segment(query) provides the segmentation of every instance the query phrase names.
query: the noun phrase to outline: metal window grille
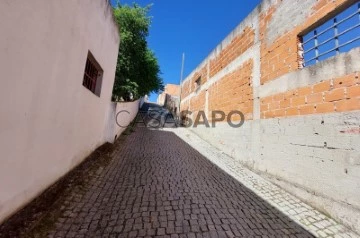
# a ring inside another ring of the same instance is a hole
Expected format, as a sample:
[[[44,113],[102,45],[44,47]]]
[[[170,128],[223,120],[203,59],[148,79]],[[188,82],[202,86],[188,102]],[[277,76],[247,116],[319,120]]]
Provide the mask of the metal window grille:
[[[88,56],[86,63],[85,70],[84,74],[83,85],[87,88],[92,92],[95,93],[97,80],[99,73],[98,69],[97,68],[89,58]]]
[[[334,56],[343,52],[347,52],[356,47],[360,47],[360,1],[357,2],[340,13],[325,23],[307,33],[301,37],[302,42],[303,60],[303,66],[309,66],[333,56]]]

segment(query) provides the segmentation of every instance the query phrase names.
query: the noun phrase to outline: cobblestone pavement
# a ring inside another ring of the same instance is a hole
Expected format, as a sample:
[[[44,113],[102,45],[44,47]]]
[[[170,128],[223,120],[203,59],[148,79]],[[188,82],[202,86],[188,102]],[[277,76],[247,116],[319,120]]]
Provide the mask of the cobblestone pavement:
[[[284,214],[313,234],[317,237],[333,237],[337,238],[354,237],[359,237],[359,236],[346,227],[316,210],[288,193],[284,190],[276,186],[243,166],[238,162],[229,156],[218,150],[212,146],[193,132],[187,129],[181,128],[175,129],[177,130],[167,129],[167,131],[171,131],[181,138],[202,154],[206,158],[256,194],[256,195],[265,200]]]
[[[125,137],[125,142],[116,150],[113,161],[91,182],[87,191],[84,195],[74,196],[66,204],[63,214],[58,219],[54,228],[47,235],[55,237],[202,237],[312,237],[312,235],[246,187],[212,163],[173,133],[159,130],[151,130],[144,128],[136,128],[135,132]]]

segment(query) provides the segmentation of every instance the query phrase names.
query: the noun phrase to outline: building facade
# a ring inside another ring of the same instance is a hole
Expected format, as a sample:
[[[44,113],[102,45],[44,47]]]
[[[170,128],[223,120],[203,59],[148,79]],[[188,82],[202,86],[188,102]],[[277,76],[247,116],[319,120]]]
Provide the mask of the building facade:
[[[182,83],[181,111],[190,110],[193,121],[200,111],[204,111],[209,121],[218,121],[213,111],[223,111],[227,115],[234,110],[242,111],[246,123],[240,128],[232,128],[225,121],[217,123],[215,128],[200,126],[191,129],[204,139],[230,156],[236,161],[263,175],[272,181],[308,203],[358,231],[360,226],[360,84],[359,76],[360,66],[360,56],[359,1],[339,0],[298,0],[294,1],[264,0],[251,14],[238,25]],[[241,120],[234,115],[233,120]]]
[[[176,97],[180,97],[181,89],[180,90],[180,85],[170,84],[166,84],[162,93],[158,95],[157,102],[159,105],[163,105],[165,104],[166,94]]]
[[[165,107],[171,112],[175,115],[179,116],[180,108],[180,98],[181,90],[180,85],[171,84],[167,84],[164,89],[164,92],[159,95],[157,101],[158,104]]]
[[[2,75],[1,79],[2,83],[0,98],[0,152],[0,222],[7,218],[77,165],[101,144],[114,139],[115,131],[109,129],[108,123],[115,123],[112,113],[114,106],[111,101],[120,38],[117,25],[114,20],[111,7],[107,0],[61,1],[35,0],[31,1],[0,1],[0,64]]]

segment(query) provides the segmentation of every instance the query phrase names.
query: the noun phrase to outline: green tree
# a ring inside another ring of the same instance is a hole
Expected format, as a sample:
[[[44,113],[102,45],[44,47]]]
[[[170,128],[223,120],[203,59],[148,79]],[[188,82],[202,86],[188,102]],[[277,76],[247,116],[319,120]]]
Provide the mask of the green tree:
[[[151,5],[144,7],[135,4],[131,6],[126,5],[122,6],[118,4],[118,6],[114,8],[114,16],[119,26],[120,36],[120,44],[117,63],[115,81],[113,91],[113,100],[118,101],[122,99],[126,101],[132,100],[130,98],[136,99],[152,92],[158,92],[163,90],[163,82],[160,76],[160,68],[155,54],[148,48],[147,39],[149,32],[149,28],[151,23],[151,19],[148,15]]]

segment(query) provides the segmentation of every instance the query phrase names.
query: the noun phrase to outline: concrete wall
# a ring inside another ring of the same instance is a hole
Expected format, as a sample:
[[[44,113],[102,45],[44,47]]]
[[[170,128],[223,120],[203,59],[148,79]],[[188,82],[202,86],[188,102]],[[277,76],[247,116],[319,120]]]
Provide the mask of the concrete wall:
[[[121,133],[125,131],[126,127],[125,129],[124,127],[129,125],[135,118],[139,110],[141,99],[138,100],[133,102],[116,103],[116,108],[117,122],[116,126],[115,135],[117,138]]]
[[[107,123],[106,122],[105,137],[107,142],[114,143],[117,138],[125,131],[127,126],[134,120],[140,108],[144,102],[144,98],[131,102],[110,102],[110,108],[108,111],[106,119]]]
[[[31,1],[11,0],[0,1],[0,65],[1,69],[0,108],[1,113],[0,122],[0,222],[20,208],[79,163],[96,148],[107,141],[106,125],[108,121],[107,115],[111,109],[110,101],[114,79],[119,42],[118,28],[113,19],[112,11],[108,2],[104,0],[64,1],[35,0]],[[90,51],[104,71],[100,98],[82,85],[84,72],[88,51]]]
[[[329,1],[323,0],[289,1],[266,0],[261,3],[249,16],[238,25],[182,83],[181,110],[191,110],[193,119],[199,110],[204,110],[211,122],[211,111],[222,110],[227,114],[232,110],[241,110],[245,115],[245,124],[240,128],[234,129],[224,122],[219,122],[215,128],[190,128],[213,145],[231,156],[240,163],[261,174],[313,206],[360,232],[360,151],[359,147],[360,135],[360,82],[359,78],[360,64],[360,47],[309,67],[303,68],[299,36],[304,32],[344,6],[355,2],[342,0]],[[200,76],[202,85],[198,87],[195,82]]]

